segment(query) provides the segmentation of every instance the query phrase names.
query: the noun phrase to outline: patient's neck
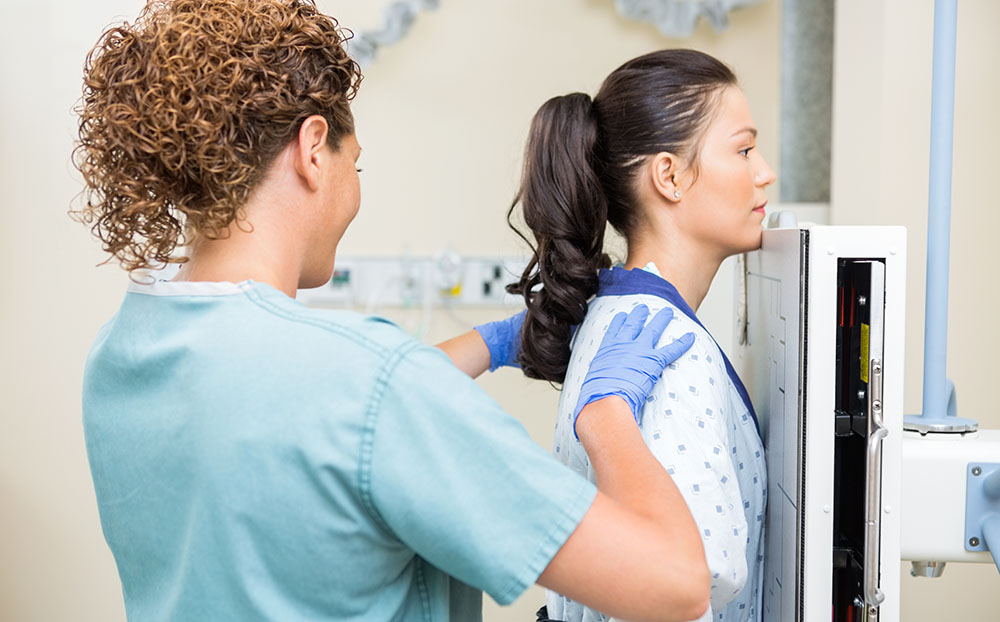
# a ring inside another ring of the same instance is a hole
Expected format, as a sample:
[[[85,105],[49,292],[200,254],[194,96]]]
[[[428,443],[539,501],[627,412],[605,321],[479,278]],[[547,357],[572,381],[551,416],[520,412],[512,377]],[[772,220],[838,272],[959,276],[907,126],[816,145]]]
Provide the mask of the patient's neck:
[[[661,276],[674,285],[685,302],[696,312],[707,294],[712,281],[724,258],[692,242],[683,236],[666,237],[648,234],[639,234],[629,241],[626,268],[642,268],[651,262],[655,264]]]

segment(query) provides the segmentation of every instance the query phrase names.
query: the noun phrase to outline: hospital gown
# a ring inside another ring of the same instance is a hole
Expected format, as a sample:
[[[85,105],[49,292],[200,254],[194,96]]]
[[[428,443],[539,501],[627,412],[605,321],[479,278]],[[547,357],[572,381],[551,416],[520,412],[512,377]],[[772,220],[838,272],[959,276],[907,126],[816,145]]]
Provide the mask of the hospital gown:
[[[649,307],[651,316],[664,307],[673,307],[674,317],[660,340],[662,346],[690,331],[696,335],[695,343],[685,355],[669,367],[655,387],[640,414],[640,432],[651,451],[669,473],[688,504],[701,534],[711,576],[711,607],[700,620],[739,622],[759,620],[763,561],[763,527],[766,493],[766,473],[763,450],[752,405],[741,382],[719,347],[672,285],[660,277],[652,263],[645,270],[616,268],[600,273],[600,288],[573,340],[571,357],[559,405],[554,444],[555,458],[594,482],[595,475],[585,451],[574,435],[573,412],[583,380],[612,317],[643,303]],[[571,622],[605,622],[611,618],[551,591],[546,595],[549,618]]]

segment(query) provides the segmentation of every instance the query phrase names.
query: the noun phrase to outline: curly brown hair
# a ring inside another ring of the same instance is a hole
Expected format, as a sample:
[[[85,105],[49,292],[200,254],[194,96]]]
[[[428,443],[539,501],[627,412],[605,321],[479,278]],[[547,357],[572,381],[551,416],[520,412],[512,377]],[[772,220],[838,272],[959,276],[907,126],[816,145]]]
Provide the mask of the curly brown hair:
[[[172,257],[174,250],[202,236],[214,240],[242,216],[241,208],[278,153],[295,138],[302,122],[311,115],[322,115],[329,125],[328,144],[336,151],[342,138],[355,130],[349,105],[361,81],[360,67],[347,55],[343,45],[352,33],[340,28],[336,20],[319,12],[313,0],[173,0],[148,3],[134,22],[107,28],[86,58],[82,101],[79,106],[79,142],[74,151],[74,163],[85,179],[85,206],[72,214],[91,228],[108,252],[130,271],[186,261],[186,257]]]

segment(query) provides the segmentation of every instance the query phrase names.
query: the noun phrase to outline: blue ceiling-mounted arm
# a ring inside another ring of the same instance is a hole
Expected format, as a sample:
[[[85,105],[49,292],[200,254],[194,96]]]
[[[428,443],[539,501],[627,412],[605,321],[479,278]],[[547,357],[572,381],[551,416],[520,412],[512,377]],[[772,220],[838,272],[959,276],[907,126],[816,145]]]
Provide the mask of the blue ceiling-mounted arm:
[[[905,416],[904,428],[924,433],[933,432],[960,433],[978,429],[977,420],[956,417],[956,398],[954,385],[946,376],[950,236],[950,212],[953,156],[954,102],[957,21],[957,0],[936,0],[934,23],[929,191],[927,248],[923,395],[922,414]]]

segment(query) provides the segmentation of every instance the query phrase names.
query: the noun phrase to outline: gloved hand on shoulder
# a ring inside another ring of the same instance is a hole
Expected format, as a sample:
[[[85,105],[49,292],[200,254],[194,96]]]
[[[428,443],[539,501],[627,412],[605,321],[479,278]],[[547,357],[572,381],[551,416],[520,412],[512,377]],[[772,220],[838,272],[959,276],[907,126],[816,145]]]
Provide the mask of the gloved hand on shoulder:
[[[666,367],[685,353],[695,341],[694,333],[688,333],[662,348],[655,347],[666,327],[673,318],[673,311],[669,306],[657,313],[649,323],[644,324],[650,312],[646,305],[638,305],[630,313],[620,312],[613,318],[585,377],[574,413],[574,431],[577,418],[584,407],[591,402],[611,396],[619,396],[629,405],[638,424],[641,410],[653,387]]]

